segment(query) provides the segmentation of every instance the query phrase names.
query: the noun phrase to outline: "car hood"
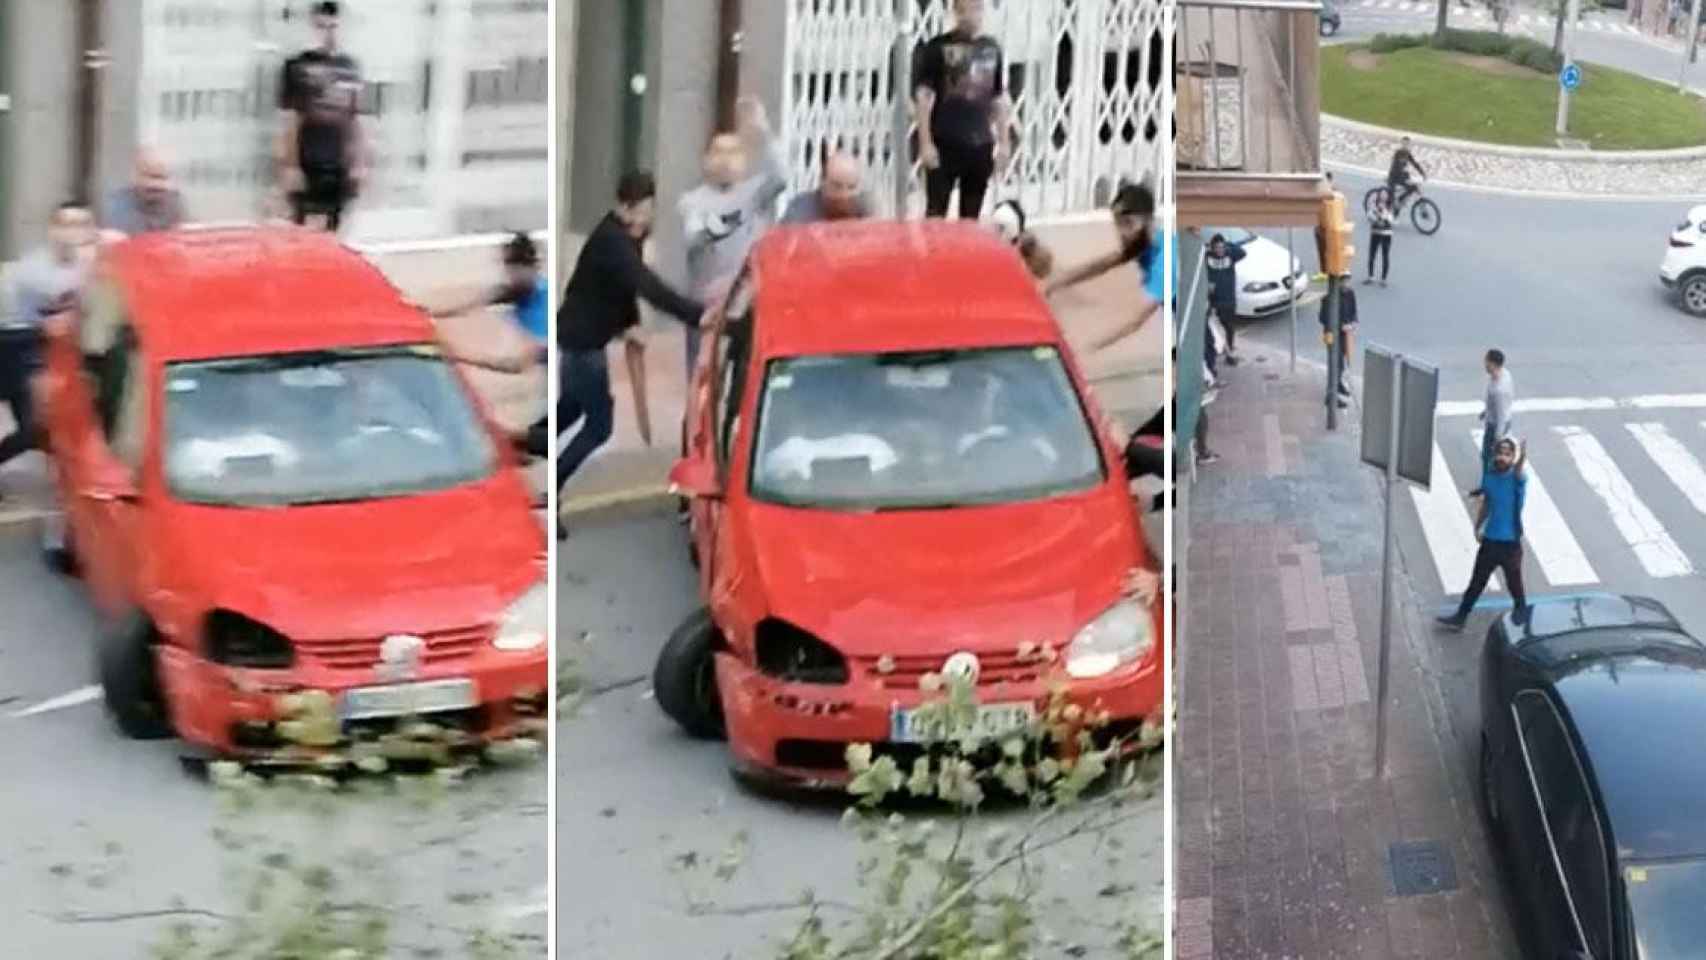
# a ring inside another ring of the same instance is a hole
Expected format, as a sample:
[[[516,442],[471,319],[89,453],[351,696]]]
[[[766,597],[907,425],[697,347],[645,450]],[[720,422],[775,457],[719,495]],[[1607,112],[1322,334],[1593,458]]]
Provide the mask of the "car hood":
[[[1093,494],[1030,504],[948,510],[853,513],[811,511],[753,504],[748,531],[769,612],[814,633],[852,656],[937,654],[963,650],[1010,650],[1022,642],[1063,642],[1118,600],[1124,573],[1146,561],[1135,514],[1128,496],[1103,488]]]
[[[189,608],[230,608],[290,635],[307,638],[360,637],[461,628],[494,620],[517,596],[544,575],[544,536],[518,484],[501,476],[489,482],[428,495],[339,504],[260,509],[175,505],[168,515],[163,568]]]

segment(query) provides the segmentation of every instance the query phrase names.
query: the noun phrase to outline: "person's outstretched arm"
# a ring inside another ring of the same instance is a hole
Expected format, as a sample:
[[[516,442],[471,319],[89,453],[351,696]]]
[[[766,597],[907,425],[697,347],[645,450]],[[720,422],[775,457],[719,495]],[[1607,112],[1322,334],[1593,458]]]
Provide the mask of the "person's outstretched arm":
[[[675,291],[644,262],[637,249],[625,242],[618,245],[620,251],[614,263],[620,281],[625,288],[635,291],[636,296],[688,326],[697,326],[706,308],[703,304]]]
[[[1063,273],[1045,286],[1045,293],[1049,295],[1102,275],[1117,267],[1128,258],[1120,251],[1115,251],[1087,262]]]

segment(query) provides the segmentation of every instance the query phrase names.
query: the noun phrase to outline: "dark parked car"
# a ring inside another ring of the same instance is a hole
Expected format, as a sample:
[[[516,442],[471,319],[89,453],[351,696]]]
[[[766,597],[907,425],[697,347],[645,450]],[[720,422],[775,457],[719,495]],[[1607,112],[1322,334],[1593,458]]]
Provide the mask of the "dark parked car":
[[[1481,790],[1485,812],[1522,917],[1519,925],[1529,956],[1536,959],[1661,960],[1700,957],[1706,935],[1706,759],[1706,645],[1687,634],[1664,606],[1648,598],[1594,594],[1538,602],[1525,626],[1506,614],[1489,631],[1483,652]]]
[[[1331,0],[1322,0],[1322,7],[1320,13],[1319,30],[1322,37],[1332,37],[1339,31],[1341,24],[1341,15],[1336,3]]]

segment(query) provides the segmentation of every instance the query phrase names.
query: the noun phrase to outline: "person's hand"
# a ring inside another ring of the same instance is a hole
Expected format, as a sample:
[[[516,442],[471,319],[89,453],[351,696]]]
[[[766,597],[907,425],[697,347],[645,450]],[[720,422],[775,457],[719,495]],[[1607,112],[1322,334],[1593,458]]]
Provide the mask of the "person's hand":
[[[743,130],[752,133],[767,133],[770,129],[767,111],[762,101],[757,96],[748,95],[738,98],[736,106],[737,120]]]
[[[939,169],[941,162],[940,154],[934,143],[923,143],[920,147],[920,162],[925,169],[932,170]]]
[[[1154,571],[1144,568],[1135,568],[1127,574],[1122,586],[1122,593],[1126,596],[1139,600],[1145,606],[1152,605],[1160,595],[1163,579]]]

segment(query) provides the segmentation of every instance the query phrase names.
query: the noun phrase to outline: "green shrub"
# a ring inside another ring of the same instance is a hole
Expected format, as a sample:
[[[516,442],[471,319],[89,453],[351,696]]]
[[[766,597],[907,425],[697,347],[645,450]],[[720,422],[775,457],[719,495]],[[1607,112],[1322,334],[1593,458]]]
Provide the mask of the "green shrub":
[[[1383,54],[1424,46],[1471,55],[1499,58],[1523,67],[1545,73],[1556,73],[1563,67],[1562,57],[1545,44],[1525,36],[1477,30],[1448,29],[1442,35],[1422,34],[1377,34],[1367,46],[1372,53]]]

